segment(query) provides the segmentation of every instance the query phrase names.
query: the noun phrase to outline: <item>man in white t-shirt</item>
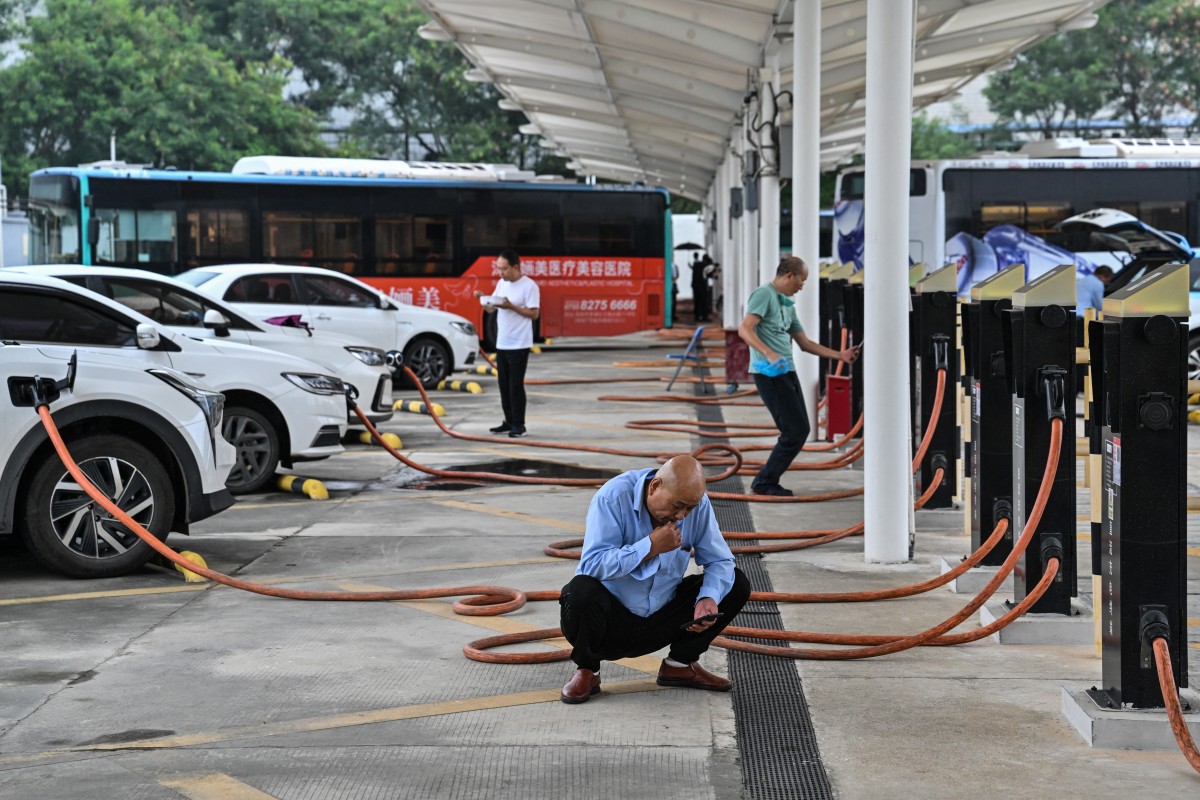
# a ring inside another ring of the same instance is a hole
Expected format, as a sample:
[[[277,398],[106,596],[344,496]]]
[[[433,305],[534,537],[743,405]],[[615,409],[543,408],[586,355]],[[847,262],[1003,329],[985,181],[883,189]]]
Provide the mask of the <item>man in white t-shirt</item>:
[[[526,434],[525,412],[526,400],[524,381],[530,350],[533,344],[533,321],[539,317],[540,295],[537,283],[521,273],[519,257],[515,251],[505,249],[494,262],[501,278],[492,294],[500,302],[485,307],[485,312],[497,314],[497,359],[498,381],[504,420],[501,425],[490,429],[491,433],[507,433],[510,438],[519,438]],[[475,291],[475,297],[483,297],[483,292]]]

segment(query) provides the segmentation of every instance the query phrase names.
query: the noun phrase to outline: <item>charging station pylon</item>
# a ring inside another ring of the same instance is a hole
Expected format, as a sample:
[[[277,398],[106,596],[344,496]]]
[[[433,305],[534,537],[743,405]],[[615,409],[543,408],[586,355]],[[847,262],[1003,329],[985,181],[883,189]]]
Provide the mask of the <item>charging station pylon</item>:
[[[1162,708],[1164,703],[1150,646],[1152,636],[1166,636],[1177,686],[1187,687],[1186,594],[1186,384],[1189,265],[1180,264],[1160,268],[1104,299],[1102,330],[1101,398],[1098,404],[1103,442],[1103,486],[1101,558],[1102,688],[1089,693],[1103,707]]]
[[[1016,264],[972,286],[970,303],[962,305],[965,366],[970,402],[970,436],[967,459],[971,484],[970,519],[971,551],[977,551],[1001,519],[1009,519],[1009,533],[981,560],[981,566],[1000,566],[1011,552],[1014,539],[1012,520],[1012,400],[1008,388],[1004,354],[1004,328],[1014,292],[1026,283],[1024,264]]]
[[[1030,612],[1072,615],[1071,600],[1077,595],[1076,576],[1074,414],[1075,313],[1075,264],[1060,265],[1014,291],[1005,334],[1006,370],[1012,402],[1013,530],[1022,531],[1042,480],[1051,437],[1051,417],[1062,418],[1064,427],[1057,468],[1040,524],[1014,570],[1014,601],[1023,600],[1040,580],[1051,557],[1059,558],[1059,572],[1047,592],[1030,608]]]
[[[863,341],[865,309],[865,270],[860,270],[852,275],[846,282],[846,318],[849,331],[848,346],[852,346]],[[865,353],[848,366],[851,378],[851,420],[858,420],[863,414],[863,395],[864,385],[863,358],[870,358],[869,354]]]
[[[820,287],[819,305],[820,317],[820,343],[835,350],[841,350],[841,332],[845,325],[845,303],[843,291],[845,287],[845,282],[853,272],[854,264],[850,262],[829,267],[822,270],[819,277]],[[820,359],[819,376],[821,386],[825,386],[825,378],[830,366],[825,359]]]
[[[928,453],[919,466],[918,476],[922,493],[930,486],[937,470],[942,470],[942,480],[923,508],[931,509],[951,507],[958,483],[957,469],[958,437],[953,400],[953,387],[958,379],[958,353],[955,344],[957,309],[957,270],[954,264],[930,273],[916,284],[916,332],[911,341],[917,397],[914,406],[918,411],[914,420],[914,443],[923,439],[923,427],[931,419],[937,388],[939,370],[945,369],[945,391],[940,414],[930,441]]]

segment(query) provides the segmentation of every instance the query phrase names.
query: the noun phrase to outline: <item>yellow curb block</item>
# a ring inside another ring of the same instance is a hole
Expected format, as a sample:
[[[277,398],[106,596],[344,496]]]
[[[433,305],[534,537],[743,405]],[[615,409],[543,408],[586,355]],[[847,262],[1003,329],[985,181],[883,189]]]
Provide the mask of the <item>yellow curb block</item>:
[[[1188,421],[1193,424],[1200,424],[1200,409],[1188,412],[1187,417]]]
[[[404,411],[412,413],[425,414],[432,414],[438,416],[443,416],[446,414],[444,407],[437,403],[433,403],[431,410],[427,408],[425,403],[421,401],[410,400],[406,401],[396,401],[393,407],[393,411]]]
[[[484,393],[483,387],[479,383],[474,381],[452,380],[442,380],[437,385],[437,390],[459,391],[474,394],[480,394]]]
[[[183,575],[185,582],[189,583],[202,582],[207,582],[208,579],[179,565],[179,564],[172,562],[175,569]],[[207,568],[206,562],[199,554],[192,551],[180,551],[179,555],[188,561],[198,566]]]
[[[493,376],[494,377],[498,376],[498,370],[495,368],[488,365],[478,365],[468,368],[463,371],[473,374]]]
[[[280,490],[303,495],[315,500],[327,500],[329,496],[328,490],[320,480],[293,475],[282,475],[277,480],[276,485]]]
[[[402,441],[400,437],[393,433],[380,433],[380,437],[392,447],[396,449],[402,448]],[[379,444],[369,431],[360,431],[357,436],[358,441],[364,444]]]

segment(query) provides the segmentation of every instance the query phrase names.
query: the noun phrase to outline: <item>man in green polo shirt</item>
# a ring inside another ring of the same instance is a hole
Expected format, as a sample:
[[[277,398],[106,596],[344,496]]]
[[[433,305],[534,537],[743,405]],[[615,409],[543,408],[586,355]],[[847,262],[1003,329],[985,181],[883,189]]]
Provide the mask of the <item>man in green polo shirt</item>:
[[[792,496],[793,492],[780,486],[780,478],[801,450],[811,431],[804,400],[792,357],[792,341],[805,353],[852,363],[858,356],[857,346],[838,352],[813,341],[806,336],[797,318],[792,297],[802,289],[808,276],[808,267],[802,259],[794,256],[782,258],[772,282],[759,287],[750,295],[745,316],[739,327],[739,336],[752,349],[750,370],[759,393],[780,432],[778,440],[764,465],[750,486],[755,495]]]

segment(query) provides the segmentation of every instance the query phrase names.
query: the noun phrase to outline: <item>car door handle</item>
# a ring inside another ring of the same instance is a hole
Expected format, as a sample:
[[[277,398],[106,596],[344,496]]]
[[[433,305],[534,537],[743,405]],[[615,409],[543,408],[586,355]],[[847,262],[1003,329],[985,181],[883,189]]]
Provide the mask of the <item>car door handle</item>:
[[[321,313],[316,315],[316,319],[321,320],[330,320],[333,318],[326,314]]]

